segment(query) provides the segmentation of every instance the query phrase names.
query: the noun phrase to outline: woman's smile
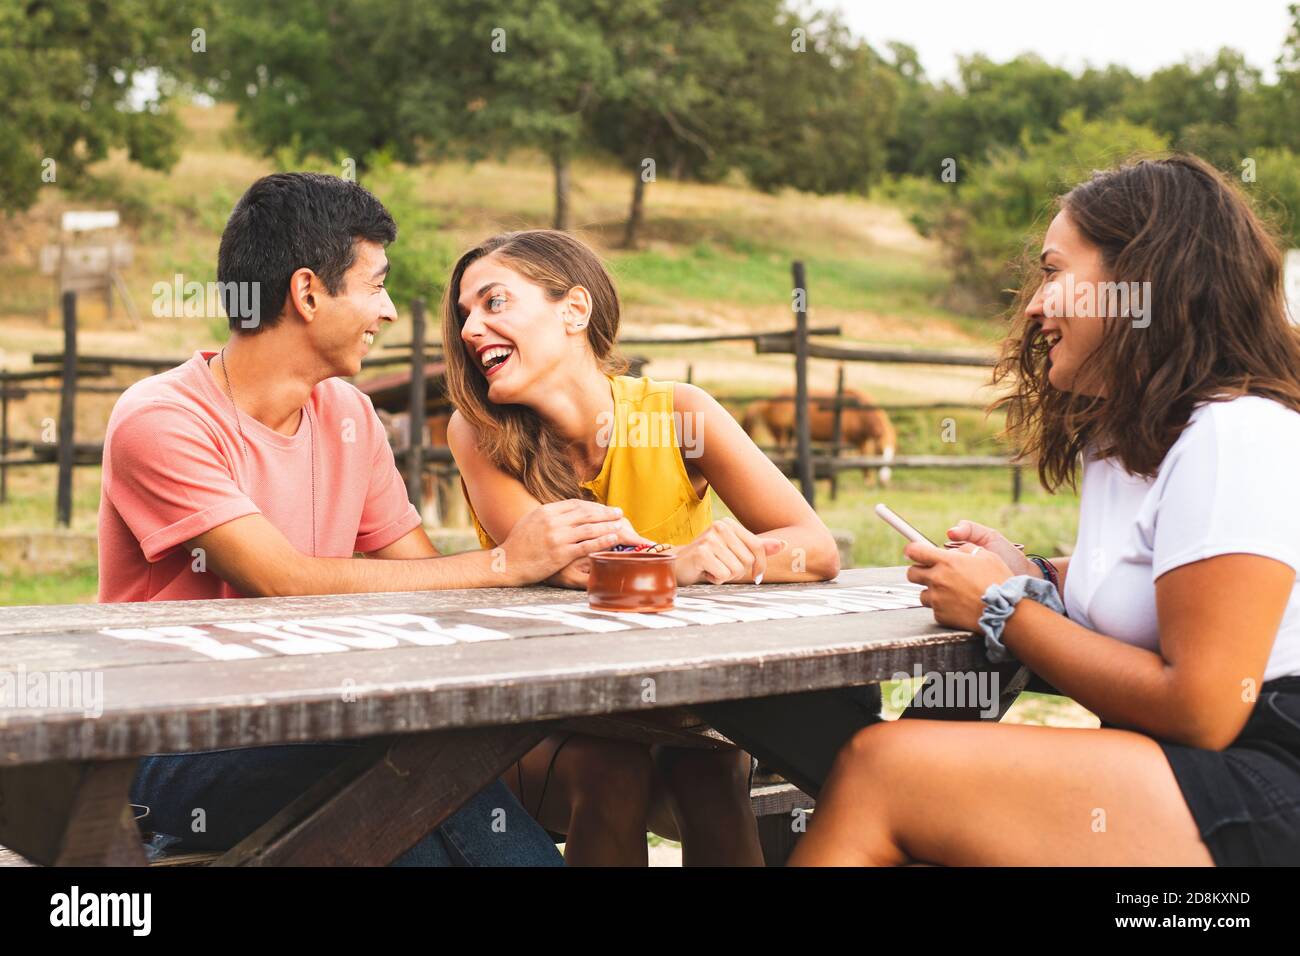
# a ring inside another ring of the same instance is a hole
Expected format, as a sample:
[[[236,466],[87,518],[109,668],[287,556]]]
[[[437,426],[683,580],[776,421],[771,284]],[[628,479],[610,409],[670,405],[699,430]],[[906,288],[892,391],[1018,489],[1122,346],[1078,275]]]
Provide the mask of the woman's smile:
[[[501,369],[513,359],[515,352],[515,346],[502,342],[480,347],[477,353],[477,359],[486,377],[490,378],[500,373]]]

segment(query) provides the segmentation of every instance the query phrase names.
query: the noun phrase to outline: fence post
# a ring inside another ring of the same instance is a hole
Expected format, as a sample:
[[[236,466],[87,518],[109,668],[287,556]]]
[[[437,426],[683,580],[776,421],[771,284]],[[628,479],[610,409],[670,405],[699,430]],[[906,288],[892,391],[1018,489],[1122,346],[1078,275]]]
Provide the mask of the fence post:
[[[688,363],[686,370],[685,383],[688,384],[693,384],[693,364]]]
[[[407,461],[407,482],[408,498],[423,517],[423,454],[425,439],[426,384],[424,362],[425,330],[425,304],[422,298],[415,298],[412,303],[412,344],[409,419],[410,437]]]
[[[815,488],[812,469],[808,383],[808,351],[807,314],[808,296],[804,264],[801,260],[792,263],[796,310],[795,344],[796,374],[796,453],[797,470],[803,495],[810,505],[815,507]]]
[[[1022,467],[1019,465],[1014,465],[1012,469],[1012,503],[1019,503],[1021,498],[1022,490]]]
[[[59,525],[69,528],[71,520],[75,450],[75,395],[77,380],[77,341],[76,292],[65,291],[62,298],[64,341],[57,455],[58,476],[57,481],[56,520]]]
[[[10,389],[9,373],[5,371],[0,371],[0,503],[5,503],[7,499],[7,479],[8,465],[5,463],[9,452],[8,420],[9,387]]]
[[[838,368],[835,401],[833,412],[831,461],[830,480],[830,495],[832,501],[837,499],[838,470],[834,464],[840,453],[842,434],[842,415],[845,386],[845,364],[841,362]]]

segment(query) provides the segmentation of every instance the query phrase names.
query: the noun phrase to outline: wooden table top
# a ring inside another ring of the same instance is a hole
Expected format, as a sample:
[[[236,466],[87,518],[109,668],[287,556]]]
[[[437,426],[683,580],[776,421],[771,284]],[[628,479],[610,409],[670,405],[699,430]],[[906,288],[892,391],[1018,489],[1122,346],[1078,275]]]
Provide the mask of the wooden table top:
[[[0,766],[59,760],[107,760],[140,755],[540,721],[758,697],[875,682],[915,671],[988,668],[980,641],[937,625],[900,568],[844,570],[835,582],[789,585],[698,586],[678,589],[677,610],[661,616],[590,612],[581,592],[544,587],[233,600],[0,608]]]

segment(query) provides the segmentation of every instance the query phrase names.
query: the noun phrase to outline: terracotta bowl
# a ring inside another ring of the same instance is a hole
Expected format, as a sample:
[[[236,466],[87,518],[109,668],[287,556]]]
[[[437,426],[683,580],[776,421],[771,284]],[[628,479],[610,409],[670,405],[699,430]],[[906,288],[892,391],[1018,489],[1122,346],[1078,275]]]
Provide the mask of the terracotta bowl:
[[[670,553],[648,554],[644,553],[604,551],[590,554],[591,568],[588,579],[589,606],[595,610],[638,612],[659,612],[673,609],[676,588],[674,555]]]

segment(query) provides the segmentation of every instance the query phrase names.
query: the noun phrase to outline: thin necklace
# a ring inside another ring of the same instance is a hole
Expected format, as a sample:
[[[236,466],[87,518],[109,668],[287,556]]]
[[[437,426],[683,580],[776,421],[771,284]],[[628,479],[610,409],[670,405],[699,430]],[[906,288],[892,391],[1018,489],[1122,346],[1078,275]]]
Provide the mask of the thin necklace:
[[[311,460],[311,513],[312,557],[317,555],[316,528],[316,477],[314,443],[314,421],[308,405],[303,405],[302,412],[307,418],[309,426],[309,452]],[[224,346],[220,353],[223,376],[228,397],[231,403],[246,458],[250,457],[238,407],[233,395]]]

